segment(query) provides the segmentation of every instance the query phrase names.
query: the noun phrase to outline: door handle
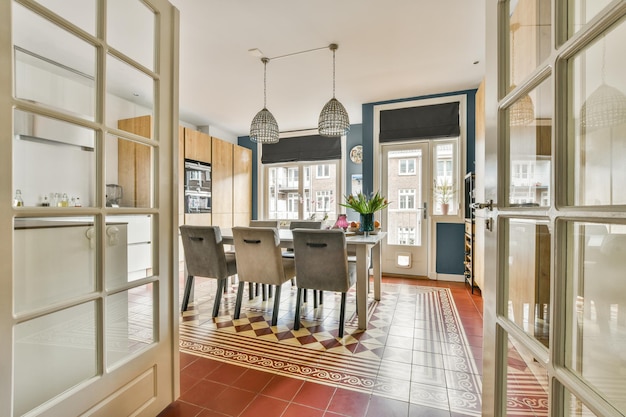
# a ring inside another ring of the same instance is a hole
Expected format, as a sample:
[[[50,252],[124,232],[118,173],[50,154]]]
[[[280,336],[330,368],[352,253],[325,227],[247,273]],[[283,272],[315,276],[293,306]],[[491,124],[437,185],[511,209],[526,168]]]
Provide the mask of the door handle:
[[[428,214],[427,206],[427,202],[424,202],[423,205],[423,219],[427,219],[427,212]]]
[[[472,203],[470,206],[471,208],[476,209],[486,209],[490,211],[492,211],[494,207],[493,202],[493,200],[489,200],[488,202],[484,203]]]

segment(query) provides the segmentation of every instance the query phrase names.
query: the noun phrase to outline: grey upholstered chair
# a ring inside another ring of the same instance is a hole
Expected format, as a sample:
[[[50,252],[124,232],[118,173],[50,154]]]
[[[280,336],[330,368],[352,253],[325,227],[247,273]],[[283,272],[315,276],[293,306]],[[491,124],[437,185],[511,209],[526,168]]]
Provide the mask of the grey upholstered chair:
[[[233,227],[233,235],[238,271],[239,284],[236,301],[234,318],[239,319],[245,282],[251,282],[276,286],[274,297],[274,307],[272,316],[271,325],[275,326],[277,321],[282,284],[295,276],[295,267],[293,259],[286,259],[282,257],[280,245],[280,237],[276,228],[249,227]]]
[[[298,228],[305,229],[321,229],[322,221],[308,220],[292,220],[289,225],[290,231]],[[293,248],[287,248],[283,253],[283,257],[292,258],[294,257],[294,253]],[[318,304],[317,290],[313,290],[314,303],[314,307],[317,308]],[[319,303],[321,304],[323,301],[323,293],[324,292],[320,291],[319,296]],[[304,302],[307,302],[307,293],[305,289],[304,294]],[[295,285],[295,281],[292,279],[292,285]]]
[[[341,292],[341,300],[338,337],[343,337],[345,316],[346,296],[347,291],[354,285],[356,278],[356,264],[348,261],[347,248],[345,236],[343,230],[317,230],[295,229],[293,235],[298,290],[297,288],[296,310],[294,322],[294,330],[298,330],[300,326],[300,300],[303,289],[313,289],[326,291]]]
[[[228,277],[237,274],[237,267],[234,253],[225,253],[219,226],[200,226],[182,225],[180,229],[188,275],[186,281],[181,308],[181,312],[187,309],[191,292],[193,286],[194,276],[212,278],[217,280],[217,289],[213,309],[213,318],[218,315],[222,295]]]
[[[271,227],[278,228],[278,220],[250,220],[249,226],[252,227]]]

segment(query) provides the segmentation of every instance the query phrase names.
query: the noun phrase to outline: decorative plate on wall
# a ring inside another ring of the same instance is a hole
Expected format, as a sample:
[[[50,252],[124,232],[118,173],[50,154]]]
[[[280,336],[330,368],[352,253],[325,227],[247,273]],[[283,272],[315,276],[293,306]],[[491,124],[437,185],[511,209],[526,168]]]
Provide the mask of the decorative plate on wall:
[[[362,163],[363,151],[362,145],[355,145],[350,151],[350,159],[353,163],[358,164]]]

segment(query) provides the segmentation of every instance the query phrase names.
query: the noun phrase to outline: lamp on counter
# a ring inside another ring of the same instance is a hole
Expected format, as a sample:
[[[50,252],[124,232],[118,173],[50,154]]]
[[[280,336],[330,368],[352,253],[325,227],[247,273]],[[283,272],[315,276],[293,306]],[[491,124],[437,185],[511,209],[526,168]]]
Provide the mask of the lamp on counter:
[[[263,109],[256,114],[251,124],[250,131],[250,139],[252,142],[264,144],[271,144],[279,142],[279,129],[275,118],[272,114],[266,107],[266,66],[270,59],[264,57],[260,59],[264,65],[264,102]]]
[[[333,43],[329,45],[329,49],[333,52],[333,96],[326,104],[323,108],[320,114],[318,124],[318,131],[321,136],[334,137],[346,135],[349,132],[350,128],[349,116],[345,108],[335,97],[335,52],[338,48],[338,45]]]
[[[349,226],[349,224],[347,220],[347,215],[345,214],[339,214],[339,215],[335,224],[334,227],[343,229],[345,231]]]

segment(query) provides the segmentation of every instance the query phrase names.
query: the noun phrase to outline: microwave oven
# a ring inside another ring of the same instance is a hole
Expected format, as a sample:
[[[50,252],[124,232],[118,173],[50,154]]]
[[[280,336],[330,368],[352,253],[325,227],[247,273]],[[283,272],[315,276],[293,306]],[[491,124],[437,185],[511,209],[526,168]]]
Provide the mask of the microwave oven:
[[[185,162],[184,193],[185,199],[185,213],[189,214],[198,213],[211,213],[211,168],[210,164],[186,159]]]

